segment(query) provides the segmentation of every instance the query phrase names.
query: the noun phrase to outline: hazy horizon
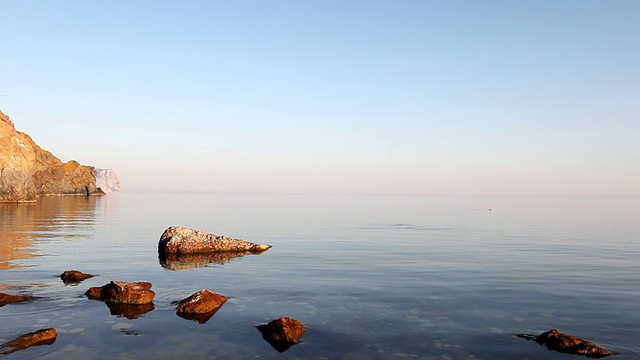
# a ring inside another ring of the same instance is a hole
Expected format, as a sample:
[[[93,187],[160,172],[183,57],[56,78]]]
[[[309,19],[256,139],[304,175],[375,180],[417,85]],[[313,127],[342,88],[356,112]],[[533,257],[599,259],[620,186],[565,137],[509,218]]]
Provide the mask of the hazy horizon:
[[[279,2],[242,1],[238,2],[194,1],[177,4],[153,1],[93,3],[54,1],[40,3],[9,0],[0,4],[5,30],[0,36],[4,55],[0,57],[0,109],[12,119],[17,129],[30,135],[36,143],[64,161],[73,159],[90,166],[114,169],[128,192],[292,193],[477,196],[640,196],[640,73],[639,69],[640,5],[637,1],[540,1],[528,3],[503,1]]]

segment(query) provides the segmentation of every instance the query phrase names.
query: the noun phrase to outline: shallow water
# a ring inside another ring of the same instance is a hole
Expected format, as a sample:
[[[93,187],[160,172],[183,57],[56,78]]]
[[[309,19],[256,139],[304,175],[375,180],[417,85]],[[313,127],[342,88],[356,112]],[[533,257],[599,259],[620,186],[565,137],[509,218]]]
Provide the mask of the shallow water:
[[[568,359],[576,357],[557,353],[513,335],[521,333],[539,333],[554,328],[587,339],[617,353],[616,359],[640,359],[640,314],[637,310],[640,285],[640,199],[564,198],[494,198],[174,194],[116,194],[103,197],[44,197],[36,204],[0,205],[0,292],[35,295],[36,301],[0,307],[0,343],[39,328],[55,327],[60,335],[53,345],[29,348],[7,356],[13,359],[122,359],[194,357],[208,359]],[[158,260],[157,242],[165,227],[179,225],[274,246],[267,253],[233,258],[202,258],[167,264]],[[152,282],[156,296],[152,310],[133,319],[113,314],[103,302],[89,300],[82,295],[90,286],[101,286],[112,280]],[[204,325],[175,315],[175,302],[205,287],[231,299]],[[301,342],[281,354],[271,347],[254,327],[283,315],[302,321],[307,330]],[[64,285],[57,275],[71,268],[98,275],[77,285]]]

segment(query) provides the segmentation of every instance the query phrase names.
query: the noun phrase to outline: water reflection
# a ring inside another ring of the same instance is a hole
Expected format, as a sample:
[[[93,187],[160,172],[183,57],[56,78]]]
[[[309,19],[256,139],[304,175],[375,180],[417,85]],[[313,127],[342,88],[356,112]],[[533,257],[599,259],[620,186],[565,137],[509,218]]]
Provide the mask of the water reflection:
[[[155,308],[154,303],[144,304],[126,304],[106,303],[106,304],[110,311],[111,315],[124,317],[128,319],[135,319],[142,315],[154,310]]]
[[[240,258],[246,255],[253,254],[260,254],[265,252],[226,252],[212,253],[190,254],[171,254],[159,253],[159,262],[162,267],[169,270],[187,270],[193,268],[207,267],[212,264],[218,265],[222,265],[237,258]]]
[[[90,236],[87,232],[94,223],[96,203],[100,200],[96,197],[74,196],[64,196],[60,197],[40,197],[37,203],[17,204],[0,204],[0,270],[24,267],[29,265],[12,263],[15,261],[31,259],[37,251],[33,248],[34,240],[58,237],[85,237]],[[66,234],[62,235],[58,232],[63,229]]]

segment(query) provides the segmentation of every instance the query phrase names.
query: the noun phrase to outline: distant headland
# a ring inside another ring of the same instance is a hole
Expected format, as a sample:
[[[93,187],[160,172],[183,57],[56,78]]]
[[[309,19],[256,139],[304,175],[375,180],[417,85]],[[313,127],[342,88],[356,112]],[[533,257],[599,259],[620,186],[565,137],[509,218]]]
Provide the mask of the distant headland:
[[[104,191],[96,185],[96,169],[92,166],[81,165],[74,160],[64,163],[50,152],[43,149],[34,142],[29,135],[16,130],[14,125],[8,116],[0,110],[0,202],[32,202],[42,195],[105,195]]]

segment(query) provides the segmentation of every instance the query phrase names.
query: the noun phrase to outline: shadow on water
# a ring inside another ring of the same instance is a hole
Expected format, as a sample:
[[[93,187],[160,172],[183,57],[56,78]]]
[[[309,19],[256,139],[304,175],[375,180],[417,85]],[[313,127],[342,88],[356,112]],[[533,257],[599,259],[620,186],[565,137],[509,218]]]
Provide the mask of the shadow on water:
[[[264,252],[248,252],[224,252],[212,253],[190,254],[167,254],[160,252],[159,255],[159,262],[162,267],[169,270],[186,270],[196,268],[207,267],[211,265],[223,265],[226,263],[246,255],[252,255],[264,253]]]
[[[37,252],[33,247],[38,240],[56,237],[77,237],[88,236],[82,232],[86,232],[87,226],[94,225],[95,210],[96,204],[100,200],[96,197],[74,196],[63,196],[59,197],[40,197],[37,203],[15,204],[0,204],[0,261],[0,270],[24,267],[29,266],[24,264],[17,264],[12,262],[33,258]],[[65,235],[58,234],[64,228]]]

